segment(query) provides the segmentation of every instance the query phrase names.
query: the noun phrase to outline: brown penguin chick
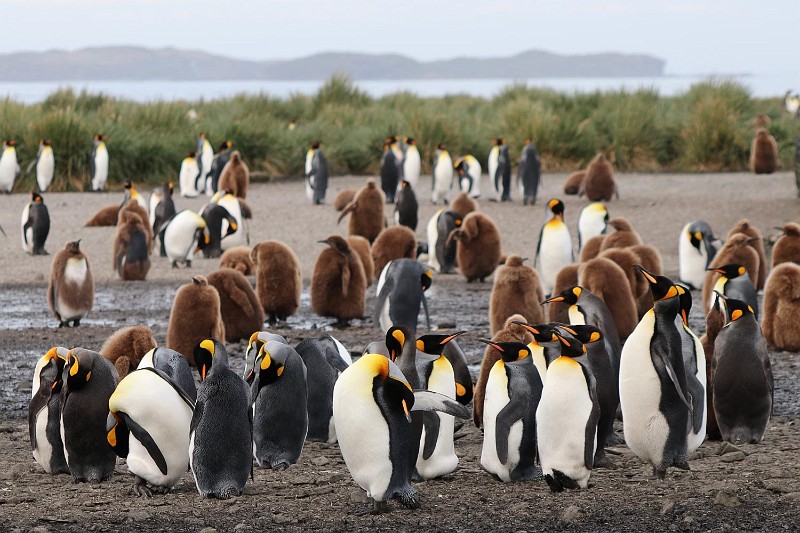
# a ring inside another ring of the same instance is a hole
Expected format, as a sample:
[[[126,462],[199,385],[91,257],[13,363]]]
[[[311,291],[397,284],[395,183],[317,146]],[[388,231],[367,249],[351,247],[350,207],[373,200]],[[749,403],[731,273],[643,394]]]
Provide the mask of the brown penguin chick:
[[[586,170],[582,170],[573,173],[568,176],[564,184],[563,190],[566,195],[577,195],[580,191],[583,185],[584,180],[586,176]]]
[[[416,238],[413,231],[408,227],[400,225],[396,225],[385,229],[378,235],[373,244],[371,249],[371,253],[374,264],[374,271],[379,276],[386,264],[393,260],[403,258],[416,259],[417,243]]]
[[[47,294],[47,300],[52,313],[59,322],[59,327],[68,326],[71,321],[73,327],[77,327],[80,321],[93,307],[94,294],[95,288],[91,270],[91,265],[87,256],[80,250],[79,241],[68,242],[66,247],[55,254],[51,266],[51,272]]]
[[[498,228],[489,216],[477,211],[467,215],[459,228],[452,231],[448,239],[457,239],[456,258],[457,265],[468,282],[476,280],[482,282],[498,267],[501,256],[501,242]]]
[[[792,262],[800,265],[800,224],[792,222],[786,224],[781,228],[782,234],[775,243],[772,250],[772,268],[783,263]]]
[[[86,227],[100,227],[115,226],[117,223],[118,215],[121,207],[117,204],[113,204],[104,207],[97,211],[85,224]]]
[[[758,272],[759,260],[758,254],[754,248],[750,246],[749,241],[756,237],[749,237],[742,233],[737,233],[730,236],[724,245],[717,253],[714,259],[709,265],[709,269],[717,268],[729,264],[734,263],[739,264],[745,267],[751,280],[755,287],[756,281],[756,272]],[[708,311],[714,287],[721,274],[708,270],[706,273],[703,285],[702,294],[703,310]]]
[[[602,299],[610,311],[619,334],[620,340],[624,342],[638,324],[636,303],[631,290],[626,274],[619,265],[606,257],[597,257],[579,266],[579,285]]]
[[[578,279],[579,263],[573,263],[562,268],[557,274],[552,295],[557,295],[566,290],[578,285]],[[566,324],[570,323],[568,314],[569,308],[569,304],[562,302],[551,302],[547,304],[548,308],[548,322],[558,322]]]
[[[580,262],[585,262],[598,256],[603,245],[606,235],[598,235],[591,238],[585,243],[584,242],[580,252]]]
[[[233,195],[239,198],[246,198],[248,190],[250,177],[249,167],[242,159],[239,151],[233,151],[229,160],[224,167],[218,183],[218,190],[231,190]]]
[[[626,275],[631,291],[637,306],[637,317],[640,318],[646,312],[653,307],[653,302],[652,297],[648,300],[644,297],[646,293],[650,293],[650,285],[648,281],[644,276],[640,275],[634,267],[637,264],[642,264],[640,257],[629,248],[612,248],[602,252],[598,257],[604,257],[613,261],[618,265]],[[642,310],[642,306],[647,306],[648,302],[650,304],[646,309]]]
[[[584,195],[591,201],[610,201],[614,195],[619,196],[617,186],[613,174],[613,168],[610,162],[606,158],[604,154],[598,153],[586,168],[586,172],[579,195]]]
[[[185,284],[178,289],[173,300],[167,332],[167,347],[180,353],[186,358],[190,365],[194,366],[193,350],[196,345],[204,339],[212,338],[221,339],[225,338],[225,330],[221,315],[219,294],[215,288],[208,284],[208,280],[203,275],[198,275],[193,278],[191,283]]]
[[[219,268],[231,268],[238,271],[247,276],[252,275],[255,271],[255,265],[250,256],[251,252],[251,248],[247,246],[236,246],[224,251],[220,258]]]
[[[638,234],[634,229],[630,221],[622,217],[617,217],[608,221],[608,227],[616,229],[615,231],[607,234],[601,246],[601,251],[611,248],[623,248],[643,244]]]
[[[354,188],[346,188],[339,192],[335,197],[333,205],[336,211],[340,212],[353,200],[355,196],[358,191]]]
[[[365,187],[358,191],[355,197],[342,211],[338,220],[339,222],[350,213],[349,228],[349,235],[359,235],[365,237],[370,243],[374,242],[378,235],[385,227],[384,207],[385,201],[385,195],[376,185],[375,180],[370,178],[366,183]]]
[[[763,334],[769,345],[781,350],[800,352],[800,323],[797,319],[800,314],[800,265],[793,263],[784,263],[777,266],[769,276],[764,293],[762,325]]]
[[[712,364],[714,356],[714,346],[716,338],[719,332],[725,324],[725,317],[719,306],[719,299],[715,299],[711,309],[706,316],[706,332],[700,340],[703,347],[706,359],[706,367],[707,389],[706,397],[707,401],[707,420],[706,431],[710,440],[721,440],[721,436],[713,407],[713,393]]]
[[[329,246],[318,255],[313,273],[310,292],[312,309],[318,315],[336,318],[340,322],[345,322],[354,318],[364,317],[366,281],[363,265],[357,254],[351,250],[347,242],[339,236],[332,236],[321,242]]]
[[[533,323],[537,324],[545,322],[545,316],[544,309],[541,303],[545,298],[537,272],[532,267],[523,264],[525,260],[518,255],[512,255],[506,258],[505,264],[498,268],[494,281],[489,307],[490,330],[493,335],[502,328],[508,317],[514,314],[521,314]]]
[[[472,198],[465,192],[460,192],[450,203],[449,210],[459,213],[463,219],[468,214],[479,209],[478,202]]]
[[[256,244],[251,251],[250,258],[255,266],[256,280],[256,290],[264,312],[268,320],[272,323],[285,320],[296,312],[299,307],[302,288],[302,272],[300,262],[294,251],[281,241],[271,240]]]
[[[147,210],[140,205],[137,200],[129,200],[119,211],[117,225],[119,225],[121,219],[125,213],[133,213],[139,216],[143,224],[145,230],[147,241],[147,247],[148,253],[152,252],[153,244],[153,237],[152,228],[150,224],[149,217]]]
[[[363,237],[358,235],[350,235],[347,240],[351,250],[355,251],[359,258],[361,259],[364,269],[367,286],[371,285],[375,279],[375,267],[372,255],[372,250],[369,241]]]
[[[150,267],[149,251],[147,247],[147,232],[141,217],[132,211],[123,209],[120,214],[113,246],[113,270],[119,274],[122,280],[145,280]]]
[[[113,333],[103,344],[99,352],[106,359],[113,363],[121,380],[130,372],[137,369],[139,363],[144,355],[152,349],[157,348],[157,343],[152,331],[147,325],[138,325],[120,329]]]
[[[260,331],[264,322],[264,312],[259,300],[246,277],[241,272],[228,268],[222,268],[208,275],[208,283],[216,289],[219,295],[221,314],[225,332],[225,341],[230,343],[237,342],[242,339],[248,339],[253,332]]]
[[[757,253],[759,258],[758,269],[750,270],[748,266],[748,271],[754,273],[758,273],[753,282],[757,290],[763,290],[767,275],[768,265],[762,233],[756,228],[746,219],[741,219],[737,224],[732,227],[728,234],[728,239],[736,233],[741,233],[753,239],[747,242]]]
[[[494,365],[502,356],[496,349],[487,344],[481,364],[481,368],[475,388],[473,398],[473,420],[476,426],[480,428],[482,424],[486,384],[491,370]],[[528,322],[524,316],[519,314],[508,317],[503,328],[496,333],[491,340],[495,342],[522,342],[527,345],[534,340],[532,334],[523,327],[512,322],[520,322],[524,323]]]
[[[778,147],[775,139],[765,128],[760,128],[752,142],[749,163],[750,170],[756,174],[772,174],[778,167]]]

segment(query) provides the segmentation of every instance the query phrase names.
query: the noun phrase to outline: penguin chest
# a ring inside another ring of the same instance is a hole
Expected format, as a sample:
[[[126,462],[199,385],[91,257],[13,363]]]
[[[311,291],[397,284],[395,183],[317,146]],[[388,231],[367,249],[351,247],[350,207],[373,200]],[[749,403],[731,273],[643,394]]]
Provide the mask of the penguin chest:
[[[439,237],[438,226],[438,222],[439,218],[444,211],[445,210],[439,210],[430,220],[427,226],[426,230],[428,241],[428,265],[439,273],[441,266],[437,258],[436,250]]]
[[[17,159],[15,150],[11,149],[6,149],[0,159],[0,185],[10,190],[17,173]]]
[[[22,234],[22,244],[23,250],[31,254],[33,250],[33,228],[32,226],[26,229],[25,228],[29,218],[30,210],[30,203],[28,203],[23,210],[21,218]]]
[[[584,244],[591,238],[602,234],[606,227],[605,219],[601,217],[593,216],[590,214],[581,217],[579,221],[579,230],[581,243]]]
[[[74,306],[71,299],[63,296],[65,292],[70,291],[80,294],[83,290],[83,286],[86,280],[88,272],[88,266],[85,258],[71,258],[66,261],[63,278],[64,285],[72,285],[65,290],[59,290],[58,295],[58,310],[63,319],[68,319],[82,316],[87,310]]]
[[[448,156],[440,156],[437,162],[434,172],[434,187],[437,192],[447,192],[450,188],[453,176],[453,167],[451,158]]]
[[[421,169],[421,161],[419,153],[416,148],[409,148],[404,159],[403,166],[404,180],[411,182],[412,187],[416,188],[418,183]]]
[[[546,292],[550,292],[554,286],[557,273],[565,266],[572,262],[572,243],[570,234],[566,225],[559,220],[552,220],[546,224],[542,234],[542,241],[540,247],[538,256],[539,272],[541,273]]]
[[[200,170],[195,160],[184,160],[181,166],[179,180],[181,190],[180,191],[181,195],[185,197],[193,197],[197,195],[197,192],[195,184]]]
[[[424,479],[429,479],[441,476],[454,471],[458,464],[458,458],[455,454],[453,442],[454,424],[454,416],[437,412],[435,415],[439,420],[438,432],[434,435],[429,435],[427,426],[423,427],[419,452],[416,464],[419,475]],[[433,368],[428,380],[427,389],[439,393],[456,400],[456,391],[454,371],[451,364],[444,356],[440,356],[433,364]],[[424,455],[426,446],[428,442],[435,443],[432,454],[426,459]]]
[[[568,309],[568,314],[569,320],[571,325],[586,325],[585,315],[580,311],[576,305],[571,305]]]
[[[481,464],[485,470],[497,476],[502,480],[507,482],[511,480],[511,473],[516,467],[519,462],[520,456],[519,449],[522,441],[523,423],[521,419],[512,424],[507,436],[499,436],[508,440],[508,457],[505,465],[501,462],[498,456],[496,444],[498,436],[496,422],[497,416],[510,401],[509,379],[506,373],[505,364],[499,361],[492,367],[486,387],[484,405],[484,437],[481,458]]]
[[[45,189],[49,186],[54,174],[54,158],[52,149],[43,151],[36,166],[37,177],[37,181],[41,189]]]
[[[685,229],[679,242],[679,278],[683,281],[698,289],[702,288],[706,274],[706,270],[708,262],[708,257],[705,248],[702,243],[699,250],[692,245],[685,231]]]

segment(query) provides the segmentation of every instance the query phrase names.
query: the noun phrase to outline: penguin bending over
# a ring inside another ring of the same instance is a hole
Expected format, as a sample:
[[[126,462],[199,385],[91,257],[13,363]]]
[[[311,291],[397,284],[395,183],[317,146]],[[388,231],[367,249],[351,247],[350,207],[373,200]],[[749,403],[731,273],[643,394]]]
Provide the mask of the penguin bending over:
[[[207,258],[217,258],[221,256],[223,239],[239,230],[237,219],[222,206],[217,204],[212,203],[205,206],[201,214],[202,217],[205,222],[205,227],[208,233],[209,240],[202,249],[203,256]],[[222,234],[223,222],[227,222],[227,228],[224,235]]]
[[[714,236],[710,225],[704,221],[695,221],[685,225],[680,234],[678,247],[679,255],[679,280],[694,289],[701,289],[706,275],[706,270],[714,259],[718,248],[717,243],[719,242]]]
[[[245,353],[245,362],[242,377],[248,384],[251,384],[255,376],[255,360],[259,353],[262,346],[270,341],[276,341],[288,345],[287,341],[283,336],[266,331],[256,331],[250,337]]]
[[[460,191],[472,198],[479,198],[481,194],[480,187],[480,183],[482,175],[482,169],[479,161],[473,155],[467,155],[457,159],[454,163],[454,167],[458,175]]]
[[[31,192],[31,201],[27,203],[22,213],[21,222],[22,246],[25,251],[32,255],[48,255],[44,247],[50,228],[50,219],[48,210],[41,195],[35,192]]]
[[[404,258],[388,262],[380,275],[377,287],[377,294],[372,323],[379,324],[381,330],[387,330],[395,325],[403,325],[408,327],[412,333],[416,333],[420,305],[424,307],[428,330],[430,327],[430,321],[425,293],[432,283],[432,272],[421,263],[412,259]]]
[[[501,253],[501,243],[499,230],[491,218],[480,212],[474,211],[464,217],[462,226],[453,230],[448,237],[448,242],[456,239],[456,259],[462,274],[469,283],[476,280],[483,282],[485,278],[492,274],[499,264]]]
[[[191,210],[187,209],[179,212],[161,229],[160,236],[166,255],[172,264],[172,268],[178,268],[178,263],[182,262],[189,268],[196,253],[203,249],[210,241],[210,236],[205,219],[201,215]]]
[[[70,473],[65,457],[63,443],[60,431],[61,403],[60,394],[63,383],[63,370],[68,358],[68,349],[63,347],[53,347],[37,362],[34,372],[28,415],[29,430],[31,449],[35,460],[47,472],[51,474]]]

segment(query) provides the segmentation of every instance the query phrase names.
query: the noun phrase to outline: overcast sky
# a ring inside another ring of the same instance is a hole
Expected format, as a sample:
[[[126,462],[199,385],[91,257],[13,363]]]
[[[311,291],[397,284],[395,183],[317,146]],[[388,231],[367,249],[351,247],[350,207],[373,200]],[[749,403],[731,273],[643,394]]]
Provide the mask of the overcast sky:
[[[3,18],[0,47],[3,53],[25,50],[69,49],[119,44],[200,49],[219,54],[248,59],[289,59],[324,51],[395,52],[423,60],[448,58],[461,55],[486,56],[508,55],[529,49],[541,49],[558,53],[573,54],[613,51],[651,54],[667,60],[667,74],[742,73],[800,73],[797,53],[800,0],[654,1],[551,0],[467,0],[444,2],[432,0],[213,0],[0,0]]]

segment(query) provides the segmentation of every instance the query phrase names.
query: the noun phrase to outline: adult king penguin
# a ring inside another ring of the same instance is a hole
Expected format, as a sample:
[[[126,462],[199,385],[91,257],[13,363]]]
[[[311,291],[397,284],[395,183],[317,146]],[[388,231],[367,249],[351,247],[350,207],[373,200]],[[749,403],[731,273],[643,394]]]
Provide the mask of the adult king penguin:
[[[50,230],[50,219],[48,210],[41,195],[35,192],[31,192],[31,200],[23,210],[21,220],[22,248],[28,253],[32,255],[48,255],[47,251],[43,248]]]
[[[534,144],[531,139],[526,139],[519,162],[518,173],[518,181],[523,196],[523,205],[534,205],[537,198],[540,182],[541,164],[539,156]]]
[[[179,173],[180,196],[190,198],[197,197],[202,190],[198,188],[198,184],[203,183],[199,178],[201,171],[198,162],[196,152],[189,152],[182,161]]]
[[[606,205],[600,202],[594,202],[585,206],[580,212],[578,222],[578,244],[579,250],[592,238],[606,233],[609,214]]]
[[[439,273],[450,273],[455,266],[457,247],[457,240],[449,240],[450,234],[462,225],[463,219],[456,211],[448,211],[441,209],[433,215],[428,224],[426,230],[428,241],[428,264]]]
[[[208,176],[211,171],[211,168],[214,157],[214,153],[213,148],[205,133],[201,133],[198,138],[195,154],[197,161],[197,173],[195,177],[194,188],[198,193],[204,192]]]
[[[715,257],[718,247],[719,241],[714,237],[712,229],[706,221],[693,221],[684,226],[679,237],[678,251],[679,255],[679,280],[694,289],[701,289],[706,275],[706,270]]]
[[[380,165],[380,170],[381,188],[385,195],[387,203],[392,204],[395,200],[395,195],[397,191],[399,182],[399,169],[397,156],[393,148],[394,138],[387,138],[385,143]]]
[[[542,227],[540,231],[534,266],[541,277],[542,285],[545,294],[550,295],[553,290],[556,277],[561,268],[574,262],[574,257],[570,232],[564,221],[564,204],[561,200],[553,198],[549,201],[547,206],[549,218]]]
[[[459,178],[459,182],[460,190],[473,198],[479,198],[481,194],[480,188],[480,184],[482,173],[482,169],[479,161],[473,155],[466,155],[456,160],[454,166]]]
[[[306,180],[306,196],[315,206],[324,203],[328,182],[328,165],[319,141],[314,141],[306,156],[305,174]]]
[[[18,163],[16,149],[16,144],[14,140],[7,140],[3,142],[2,151],[0,155],[0,191],[7,193],[11,192],[16,178],[20,171],[20,167]]]
[[[31,449],[35,460],[49,474],[70,473],[66,462],[60,428],[61,407],[60,402],[60,392],[63,385],[63,369],[68,359],[68,350],[63,347],[53,347],[38,361],[34,370],[31,399],[29,405],[29,415],[28,419]]]
[[[178,263],[183,262],[187,268],[191,267],[191,263],[196,253],[203,249],[210,241],[210,235],[208,231],[206,222],[201,215],[191,210],[187,209],[179,212],[161,229],[160,237],[166,254],[170,261],[173,268],[178,268]]]
[[[109,170],[109,156],[105,141],[107,135],[100,134],[96,134],[93,139],[93,148],[90,161],[90,175],[92,190],[96,192],[104,190],[108,176]]]
[[[409,182],[415,190],[418,186],[421,169],[421,159],[419,151],[416,145],[416,140],[410,137],[406,139],[406,148],[403,159],[403,180]]]
[[[35,165],[36,171],[36,180],[40,192],[45,192],[52,182],[54,175],[55,163],[54,154],[52,146],[52,142],[48,139],[43,139],[40,143],[37,155],[29,164],[26,170],[28,173]]]
[[[380,275],[377,287],[377,297],[373,317],[373,322],[380,325],[381,330],[387,330],[394,325],[406,325],[414,334],[416,331],[420,305],[424,307],[428,330],[430,327],[430,322],[425,294],[432,284],[432,272],[421,263],[413,259],[404,258],[391,261],[387,263]]]
[[[396,224],[405,226],[415,231],[418,224],[418,203],[414,189],[409,181],[403,180],[400,189],[397,194],[397,198],[395,206],[394,219]]]
[[[702,444],[706,437],[707,415],[706,407],[707,397],[707,379],[706,372],[707,366],[705,352],[701,341],[689,326],[688,319],[692,306],[692,296],[688,289],[680,285],[676,285],[679,294],[680,312],[675,322],[681,336],[684,365],[686,370],[687,386],[691,396],[692,408],[689,424],[687,446],[687,452],[692,453]]]
[[[708,271],[721,274],[714,286],[714,291],[722,294],[726,297],[743,301],[753,309],[753,313],[757,320],[759,315],[758,300],[756,290],[748,274],[747,270],[742,264],[732,263],[715,268],[709,268]],[[717,296],[711,296],[713,300]]]
[[[434,157],[432,172],[432,202],[434,205],[440,202],[446,203],[446,197],[452,185],[453,177],[453,164],[452,159],[444,144],[440,143],[437,147]]]

